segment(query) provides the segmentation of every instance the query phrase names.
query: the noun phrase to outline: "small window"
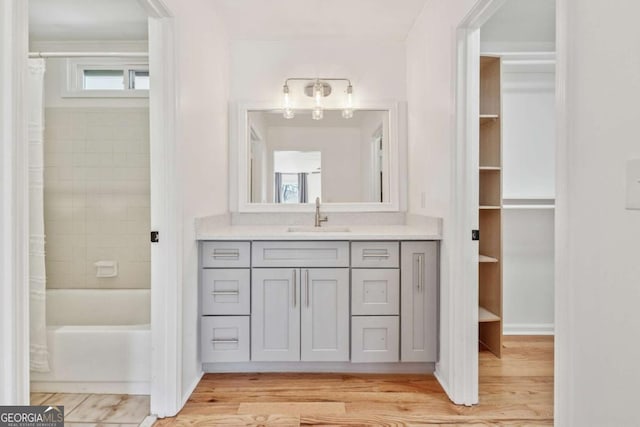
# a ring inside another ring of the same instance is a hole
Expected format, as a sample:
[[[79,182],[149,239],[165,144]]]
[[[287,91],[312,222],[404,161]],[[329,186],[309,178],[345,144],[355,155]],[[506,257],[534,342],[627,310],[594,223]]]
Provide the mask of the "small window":
[[[85,69],[83,72],[83,90],[124,90],[124,75],[123,70],[97,70]]]
[[[82,58],[67,61],[67,89],[63,96],[67,97],[148,97],[149,86],[149,68],[146,58]]]
[[[141,71],[143,70],[129,70],[129,89],[138,90],[149,90],[150,85],[149,82],[149,71],[147,70]]]

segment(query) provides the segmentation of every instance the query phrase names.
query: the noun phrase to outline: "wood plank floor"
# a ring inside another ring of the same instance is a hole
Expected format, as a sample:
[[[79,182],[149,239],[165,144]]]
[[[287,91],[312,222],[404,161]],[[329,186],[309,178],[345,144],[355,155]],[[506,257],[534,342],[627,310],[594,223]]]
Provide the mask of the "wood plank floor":
[[[211,425],[242,426],[293,426],[310,425],[363,426],[367,425],[384,426],[548,426],[553,424],[553,337],[505,337],[503,358],[499,359],[484,351],[480,353],[480,404],[472,407],[455,406],[449,401],[436,379],[432,375],[314,374],[206,374],[183,409],[176,417],[159,420],[155,426],[206,426]]]

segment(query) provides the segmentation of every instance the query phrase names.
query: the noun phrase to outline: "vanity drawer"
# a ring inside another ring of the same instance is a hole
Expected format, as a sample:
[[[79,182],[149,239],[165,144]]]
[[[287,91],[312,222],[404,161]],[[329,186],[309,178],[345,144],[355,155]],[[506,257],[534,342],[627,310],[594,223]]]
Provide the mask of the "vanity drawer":
[[[396,241],[392,242],[351,242],[351,266],[355,268],[398,268],[399,264],[399,242]]]
[[[351,361],[355,363],[382,362],[399,362],[399,320],[398,316],[352,316],[352,323],[351,346]]]
[[[400,282],[398,269],[352,269],[352,315],[399,315],[399,292]]]
[[[250,337],[249,330],[250,320],[249,316],[206,316],[201,318],[201,354],[203,363],[220,362],[242,362],[250,360]]]
[[[280,241],[276,242],[270,241],[263,241],[259,242],[254,242],[252,246],[252,257],[253,267],[349,267],[349,243],[342,241]]]
[[[250,267],[250,242],[234,242],[212,241],[207,241],[202,243],[201,254],[201,266],[205,268],[246,268]]]
[[[250,315],[250,269],[203,269],[201,278],[202,282],[201,290],[202,312],[203,315]]]

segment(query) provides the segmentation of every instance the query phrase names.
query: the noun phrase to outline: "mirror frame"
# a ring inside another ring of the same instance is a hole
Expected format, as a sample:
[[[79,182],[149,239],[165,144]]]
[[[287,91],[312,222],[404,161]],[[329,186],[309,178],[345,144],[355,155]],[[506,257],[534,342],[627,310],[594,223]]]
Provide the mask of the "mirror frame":
[[[249,157],[250,147],[248,128],[248,112],[260,110],[269,111],[281,111],[281,106],[265,103],[243,103],[238,105],[237,116],[237,194],[238,212],[312,212],[316,209],[313,203],[299,204],[252,203],[247,200],[250,161]],[[381,110],[388,111],[389,117],[389,144],[386,162],[389,178],[389,201],[380,203],[366,202],[338,203],[322,203],[322,212],[400,212],[400,207],[399,156],[398,102],[360,105],[353,110]],[[327,110],[341,110],[338,108],[327,108]]]

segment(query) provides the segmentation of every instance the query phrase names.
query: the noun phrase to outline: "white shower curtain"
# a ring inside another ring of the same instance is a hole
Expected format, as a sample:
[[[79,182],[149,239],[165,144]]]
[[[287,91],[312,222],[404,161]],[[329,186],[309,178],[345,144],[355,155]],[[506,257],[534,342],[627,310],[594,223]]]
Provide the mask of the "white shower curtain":
[[[29,142],[30,240],[30,258],[29,263],[30,273],[30,370],[41,372],[49,372],[46,326],[46,308],[45,235],[44,225],[43,178],[44,163],[43,158],[44,114],[43,97],[45,64],[43,59],[30,59],[27,85],[29,90],[28,98]]]

